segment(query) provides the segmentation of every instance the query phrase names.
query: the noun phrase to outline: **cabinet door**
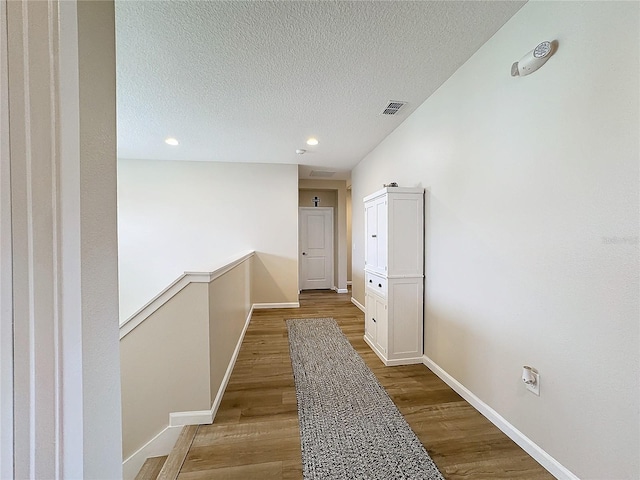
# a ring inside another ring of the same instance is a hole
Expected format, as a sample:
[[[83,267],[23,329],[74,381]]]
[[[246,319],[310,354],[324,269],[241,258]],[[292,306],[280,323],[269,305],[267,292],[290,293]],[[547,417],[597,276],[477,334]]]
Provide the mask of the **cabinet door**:
[[[373,320],[376,330],[375,342],[382,353],[386,356],[388,351],[388,313],[386,301],[376,296],[371,295],[372,299],[375,303],[375,316]]]
[[[365,265],[369,268],[376,269],[378,262],[377,256],[378,252],[377,233],[377,214],[375,201],[372,201],[365,204]]]
[[[387,198],[386,196],[376,200],[375,208],[376,210],[377,236],[376,238],[377,242],[376,247],[377,251],[376,256],[377,259],[376,270],[381,273],[387,272],[388,254],[388,217]]]
[[[365,335],[372,343],[376,343],[376,324],[374,321],[376,314],[376,304],[373,296],[366,292],[365,297]]]
[[[387,241],[388,237],[387,201],[386,196],[369,201],[365,205],[365,265],[368,270],[383,274],[387,271],[388,253]]]
[[[405,279],[394,279],[389,282],[389,313],[390,323],[389,336],[390,340],[389,353],[389,358],[410,358],[421,357],[423,353],[423,310],[424,306],[423,295],[423,278],[407,278]]]

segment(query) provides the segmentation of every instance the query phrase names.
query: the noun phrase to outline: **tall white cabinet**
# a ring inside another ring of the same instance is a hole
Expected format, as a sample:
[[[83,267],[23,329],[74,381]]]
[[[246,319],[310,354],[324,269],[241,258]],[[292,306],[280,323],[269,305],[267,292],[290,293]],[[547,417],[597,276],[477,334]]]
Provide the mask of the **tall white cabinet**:
[[[424,190],[420,188],[387,187],[364,198],[365,222],[365,340],[386,365],[396,365],[422,363],[423,347],[424,265]]]

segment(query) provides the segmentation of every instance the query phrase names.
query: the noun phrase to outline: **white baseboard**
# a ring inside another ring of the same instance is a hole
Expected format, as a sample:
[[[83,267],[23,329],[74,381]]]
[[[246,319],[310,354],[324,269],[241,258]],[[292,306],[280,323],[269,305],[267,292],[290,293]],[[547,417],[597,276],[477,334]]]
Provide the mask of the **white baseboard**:
[[[339,294],[343,294],[348,293],[348,289],[344,288],[346,289],[336,289],[336,292]]]
[[[173,412],[169,414],[169,427],[192,425],[209,424],[213,423],[213,419],[211,410],[204,410],[200,411]]]
[[[364,313],[365,311],[365,307],[355,299],[356,298],[351,297],[351,302],[357,307]]]
[[[418,364],[423,364],[422,357],[410,357],[410,358],[386,360],[382,359],[383,363],[387,366],[413,365]]]
[[[134,480],[147,458],[166,455],[171,451],[175,444],[183,427],[181,426],[168,426],[152,439],[123,462],[123,480]]]
[[[477,410],[524,450],[542,466],[559,480],[578,480],[580,479],[510,423],[503,417],[480,399],[463,385],[445,371],[425,354],[423,357],[423,364],[441,379],[468,402]]]
[[[253,304],[253,309],[266,309],[287,308],[299,308],[300,305],[299,302],[289,302],[287,303],[257,303]]]
[[[378,348],[372,340],[368,338],[365,333],[364,340],[372,350],[386,366],[395,366],[417,364],[423,364],[423,356],[413,357],[401,359],[386,359],[385,356]]]

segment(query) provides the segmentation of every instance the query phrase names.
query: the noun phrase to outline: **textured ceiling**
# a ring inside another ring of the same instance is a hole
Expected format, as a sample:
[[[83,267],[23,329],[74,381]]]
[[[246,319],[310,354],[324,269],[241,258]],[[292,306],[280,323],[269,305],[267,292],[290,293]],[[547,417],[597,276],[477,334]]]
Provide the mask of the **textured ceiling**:
[[[341,178],[444,82],[522,6],[524,2],[502,1],[149,1],[116,0],[118,127],[118,154],[120,158],[304,164],[299,175],[305,179],[311,170],[336,170]],[[380,114],[391,99],[409,102],[395,117]],[[171,135],[181,141],[178,147],[167,146],[163,140]],[[319,140],[318,146],[307,146],[304,141],[312,135]],[[308,150],[303,156],[294,153],[299,147]]]

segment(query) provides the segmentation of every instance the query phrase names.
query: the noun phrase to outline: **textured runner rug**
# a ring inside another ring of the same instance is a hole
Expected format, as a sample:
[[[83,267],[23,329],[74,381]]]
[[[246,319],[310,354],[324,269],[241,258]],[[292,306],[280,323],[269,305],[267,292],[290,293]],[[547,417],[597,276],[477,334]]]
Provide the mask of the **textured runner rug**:
[[[417,437],[377,379],[357,353],[332,318],[287,319],[291,360],[294,372],[301,436],[303,472],[305,480],[443,480],[442,476]]]

